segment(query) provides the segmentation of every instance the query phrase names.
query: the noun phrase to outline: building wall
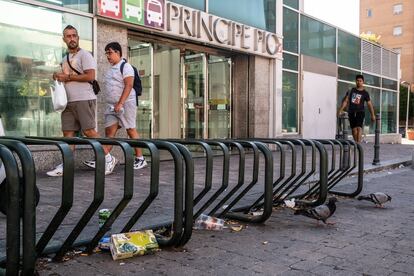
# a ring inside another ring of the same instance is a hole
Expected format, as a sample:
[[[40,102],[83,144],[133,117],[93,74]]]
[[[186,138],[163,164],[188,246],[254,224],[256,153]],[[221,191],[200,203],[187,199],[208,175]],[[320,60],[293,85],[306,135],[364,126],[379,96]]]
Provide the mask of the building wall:
[[[360,0],[360,32],[370,32],[381,36],[379,42],[384,46],[388,48],[401,48],[401,79],[410,82],[414,82],[414,8],[414,1],[408,0],[399,1],[393,0]],[[403,13],[396,15],[393,14],[393,6],[396,4],[403,4]],[[398,36],[393,36],[393,28],[401,25],[403,30],[402,35]],[[372,13],[371,17],[367,17],[367,11],[370,9]]]

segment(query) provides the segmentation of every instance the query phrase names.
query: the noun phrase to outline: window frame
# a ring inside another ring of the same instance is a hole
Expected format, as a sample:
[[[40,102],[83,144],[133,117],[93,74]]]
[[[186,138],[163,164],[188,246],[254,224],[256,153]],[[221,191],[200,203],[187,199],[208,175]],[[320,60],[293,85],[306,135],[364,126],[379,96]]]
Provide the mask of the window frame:
[[[399,26],[394,26],[393,29],[393,36],[402,36],[403,34],[403,26],[401,25],[397,25]],[[396,33],[396,29],[397,31],[399,28],[400,32],[398,33]]]
[[[403,13],[403,4],[401,3],[397,3],[399,4],[394,4],[393,7],[393,15],[399,15]],[[400,9],[397,9],[397,7],[400,7]]]

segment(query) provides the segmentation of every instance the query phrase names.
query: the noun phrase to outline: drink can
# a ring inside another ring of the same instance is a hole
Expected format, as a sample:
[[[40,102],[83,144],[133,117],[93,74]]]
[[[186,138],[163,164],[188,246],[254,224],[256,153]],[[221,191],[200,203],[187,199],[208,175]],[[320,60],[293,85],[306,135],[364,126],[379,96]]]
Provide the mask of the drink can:
[[[112,212],[108,209],[100,209],[99,212],[99,227],[102,227],[103,225],[109,217],[111,213]]]

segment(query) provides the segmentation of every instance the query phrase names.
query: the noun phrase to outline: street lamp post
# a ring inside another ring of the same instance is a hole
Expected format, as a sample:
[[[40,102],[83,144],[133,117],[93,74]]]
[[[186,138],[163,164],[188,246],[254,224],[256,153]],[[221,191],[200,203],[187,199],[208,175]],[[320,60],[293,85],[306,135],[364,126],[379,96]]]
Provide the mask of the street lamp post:
[[[406,85],[408,89],[407,97],[407,101],[406,116],[405,132],[405,136],[406,140],[408,138],[407,133],[408,127],[409,111],[409,105],[410,93],[411,83],[409,83],[405,81],[401,82],[401,84]]]

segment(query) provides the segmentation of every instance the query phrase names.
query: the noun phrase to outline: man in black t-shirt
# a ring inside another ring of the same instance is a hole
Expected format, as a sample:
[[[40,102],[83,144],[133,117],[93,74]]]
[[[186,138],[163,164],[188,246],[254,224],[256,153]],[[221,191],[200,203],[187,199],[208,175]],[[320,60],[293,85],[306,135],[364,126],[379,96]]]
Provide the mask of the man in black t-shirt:
[[[371,121],[375,123],[375,114],[373,106],[368,92],[364,88],[364,79],[363,75],[356,75],[356,87],[348,91],[342,102],[341,106],[338,112],[338,117],[348,106],[348,113],[350,125],[355,142],[360,143],[362,139],[362,128],[364,120],[365,114],[365,108],[364,104],[366,101],[371,115]]]

